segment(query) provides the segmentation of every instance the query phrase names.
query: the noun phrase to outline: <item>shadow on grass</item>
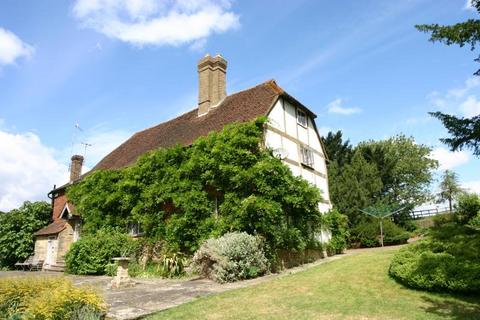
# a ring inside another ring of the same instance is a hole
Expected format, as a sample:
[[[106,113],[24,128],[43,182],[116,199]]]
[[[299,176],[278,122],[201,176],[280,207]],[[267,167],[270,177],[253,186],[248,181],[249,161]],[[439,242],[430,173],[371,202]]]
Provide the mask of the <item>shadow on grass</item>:
[[[473,319],[477,320],[480,319],[480,296],[465,296],[457,295],[453,296],[455,300],[446,298],[442,294],[437,297],[433,298],[429,296],[423,296],[422,299],[430,305],[423,308],[426,312],[450,319],[456,319],[460,320]]]

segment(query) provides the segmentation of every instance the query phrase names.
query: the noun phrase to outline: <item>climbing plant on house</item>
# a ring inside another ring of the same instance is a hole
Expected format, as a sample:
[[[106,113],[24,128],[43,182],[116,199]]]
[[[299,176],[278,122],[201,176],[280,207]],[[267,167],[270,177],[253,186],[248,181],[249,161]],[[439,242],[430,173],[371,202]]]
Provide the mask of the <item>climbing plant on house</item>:
[[[103,227],[126,227],[129,223],[139,221],[147,237],[163,240],[171,250],[193,253],[204,240],[230,232],[241,231],[262,237],[270,248],[303,249],[316,244],[315,235],[320,229],[322,218],[317,206],[321,198],[319,190],[301,178],[293,176],[289,169],[267,149],[262,146],[266,118],[260,118],[254,121],[226,126],[223,130],[198,139],[189,147],[180,146],[152,151],[141,157],[136,164],[122,170],[110,171],[97,171],[68,189],[68,197],[74,203],[84,219],[84,231],[91,232]]]

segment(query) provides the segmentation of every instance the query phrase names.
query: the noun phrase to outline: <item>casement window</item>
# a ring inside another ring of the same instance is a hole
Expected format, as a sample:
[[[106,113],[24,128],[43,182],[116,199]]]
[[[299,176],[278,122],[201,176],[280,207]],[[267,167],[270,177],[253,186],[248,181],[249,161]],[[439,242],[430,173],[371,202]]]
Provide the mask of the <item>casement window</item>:
[[[129,235],[134,237],[138,236],[142,236],[144,233],[144,231],[141,226],[139,222],[134,222],[136,223],[130,223],[128,226],[128,231]]]
[[[304,127],[307,127],[308,123],[307,120],[307,116],[305,112],[299,109],[297,109],[297,123]]]
[[[306,147],[302,146],[301,147],[301,160],[303,165],[313,168],[314,166],[314,155],[312,150]]]

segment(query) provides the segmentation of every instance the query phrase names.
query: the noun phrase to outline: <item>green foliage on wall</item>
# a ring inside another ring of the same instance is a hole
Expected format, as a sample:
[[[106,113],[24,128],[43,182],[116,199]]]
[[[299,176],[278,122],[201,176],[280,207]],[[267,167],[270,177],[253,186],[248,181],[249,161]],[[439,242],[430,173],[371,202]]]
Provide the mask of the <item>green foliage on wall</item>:
[[[120,257],[129,257],[137,251],[139,243],[126,234],[112,229],[101,229],[94,233],[85,235],[72,245],[65,258],[68,273],[83,275],[99,275],[109,273],[109,265],[113,262],[111,258]]]
[[[11,267],[17,262],[26,260],[29,256],[33,254],[34,248],[34,238],[33,233],[37,231],[48,224],[51,216],[51,206],[46,202],[41,201],[37,202],[30,202],[26,201],[20,208],[11,210],[10,212],[0,215],[0,267]]]
[[[320,229],[321,217],[317,205],[321,198],[319,190],[301,178],[293,176],[289,169],[267,149],[262,146],[266,118],[261,118],[251,122],[226,126],[223,130],[198,139],[189,147],[176,146],[172,148],[156,150],[141,157],[136,164],[122,170],[112,171],[98,171],[68,189],[68,197],[74,203],[84,219],[84,231],[88,233],[104,226],[109,226],[126,228],[128,223],[139,221],[145,231],[147,237],[165,240],[171,251],[193,253],[204,240],[222,235],[227,232],[240,231],[262,236],[271,248],[302,249],[313,243],[315,233]]]

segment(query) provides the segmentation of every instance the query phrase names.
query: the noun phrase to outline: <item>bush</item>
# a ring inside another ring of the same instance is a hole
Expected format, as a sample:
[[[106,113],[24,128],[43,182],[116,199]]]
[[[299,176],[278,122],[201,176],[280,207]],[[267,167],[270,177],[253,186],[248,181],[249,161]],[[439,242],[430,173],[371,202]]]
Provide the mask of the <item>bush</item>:
[[[83,237],[72,245],[66,256],[66,265],[68,273],[83,275],[93,275],[112,274],[116,269],[111,264],[112,258],[122,256],[129,256],[135,252],[138,244],[129,235],[113,230],[103,230],[103,229],[94,234],[88,234]]]
[[[17,262],[26,260],[34,251],[34,237],[33,233],[45,226],[49,223],[51,216],[51,205],[44,201],[32,202],[25,201],[20,208],[11,210],[10,212],[4,214],[0,214],[0,268],[11,268]]]
[[[53,278],[27,277],[17,277],[13,278],[6,278],[0,279],[0,314],[7,319],[61,320],[66,319],[76,320],[95,319],[102,319],[105,310],[105,306],[103,301],[97,293],[91,289],[84,287],[75,287],[72,282],[64,278],[57,277]]]
[[[193,258],[193,263],[201,275],[222,283],[257,277],[266,273],[268,269],[268,262],[262,248],[262,241],[257,237],[249,235],[246,233],[233,232],[235,233],[228,233],[217,239],[209,239],[200,246]]]
[[[454,223],[449,223],[432,229],[428,237],[401,249],[393,258],[389,270],[389,274],[398,281],[410,287],[432,291],[480,292],[480,233]]]
[[[343,250],[347,248],[347,242],[350,235],[348,228],[348,217],[340,213],[336,209],[332,209],[324,215],[324,219],[325,226],[331,233],[332,237],[327,246],[327,250],[329,254],[334,254],[343,252]]]
[[[351,234],[352,234],[351,239],[352,243],[358,246],[365,247],[376,247],[381,245],[380,238],[380,229],[378,220],[365,219],[352,229]],[[397,245],[406,243],[410,237],[410,233],[398,226],[388,219],[384,219],[383,222],[384,245]]]
[[[480,196],[474,193],[463,193],[458,198],[458,202],[455,206],[455,211],[456,217],[458,222],[462,224],[468,224],[471,219],[475,218],[480,212]]]

